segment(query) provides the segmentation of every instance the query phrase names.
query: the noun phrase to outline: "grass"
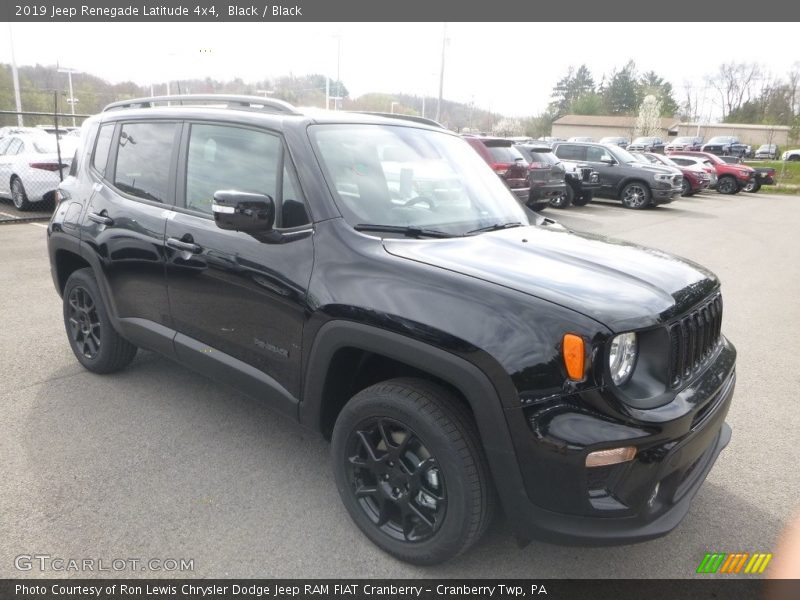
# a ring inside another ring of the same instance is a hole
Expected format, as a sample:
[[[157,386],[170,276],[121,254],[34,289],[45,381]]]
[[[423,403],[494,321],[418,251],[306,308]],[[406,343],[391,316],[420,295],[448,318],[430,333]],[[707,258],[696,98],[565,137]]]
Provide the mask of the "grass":
[[[764,192],[796,195],[800,194],[800,161],[747,161],[744,163],[755,168],[762,167],[770,167],[775,168],[776,172],[777,185],[773,186],[764,186]]]

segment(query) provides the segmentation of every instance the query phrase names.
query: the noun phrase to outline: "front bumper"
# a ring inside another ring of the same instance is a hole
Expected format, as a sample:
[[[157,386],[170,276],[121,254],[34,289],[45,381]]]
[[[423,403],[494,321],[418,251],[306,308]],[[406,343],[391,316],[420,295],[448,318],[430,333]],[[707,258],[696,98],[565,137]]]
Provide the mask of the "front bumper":
[[[606,402],[602,391],[583,393],[573,398],[565,397],[548,405],[535,406],[524,409],[528,441],[520,443],[523,430],[517,430],[514,435],[518,458],[525,452],[529,459],[520,462],[527,493],[526,511],[516,511],[517,527],[521,539],[535,538],[564,544],[607,545],[639,542],[665,535],[679,524],[689,510],[692,500],[731,437],[731,429],[725,422],[735,387],[735,350],[726,340],[713,362],[696,380],[691,382],[667,405],[646,411],[631,411],[637,414],[626,420],[614,419],[592,408]],[[584,467],[586,454],[596,450],[631,445],[638,449],[634,460],[617,465],[590,468]],[[517,420],[509,413],[509,425]],[[649,412],[654,420],[643,420]]]
[[[652,194],[652,199],[654,203],[659,204],[671,202],[677,197],[681,195],[682,190],[680,186],[673,186],[666,188],[655,187],[651,189]]]

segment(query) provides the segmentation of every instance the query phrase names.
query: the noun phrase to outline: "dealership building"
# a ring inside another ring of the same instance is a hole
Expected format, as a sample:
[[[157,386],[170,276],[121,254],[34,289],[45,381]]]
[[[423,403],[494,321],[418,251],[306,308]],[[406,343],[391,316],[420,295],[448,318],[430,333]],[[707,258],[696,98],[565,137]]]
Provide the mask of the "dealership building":
[[[682,123],[677,118],[660,118],[661,137],[666,140],[678,136],[698,136],[706,140],[716,136],[737,136],[743,143],[755,146],[763,144],[773,143],[786,148],[789,138],[790,128],[786,126],[724,123],[714,124]],[[553,123],[551,136],[566,139],[576,136],[585,136],[598,140],[603,137],[635,137],[637,116],[565,115]]]

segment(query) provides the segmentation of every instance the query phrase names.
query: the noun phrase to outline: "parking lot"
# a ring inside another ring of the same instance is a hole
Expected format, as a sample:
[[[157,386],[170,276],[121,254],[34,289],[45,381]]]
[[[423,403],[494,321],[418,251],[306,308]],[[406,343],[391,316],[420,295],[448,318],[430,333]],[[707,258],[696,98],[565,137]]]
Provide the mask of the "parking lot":
[[[152,353],[141,351],[132,366],[118,375],[97,376],[80,368],[65,339],[60,302],[50,278],[43,222],[0,226],[0,287],[5,308],[0,346],[0,481],[0,577],[82,575],[78,573],[18,572],[13,558],[21,554],[45,554],[67,558],[194,558],[194,571],[183,575],[202,577],[690,577],[706,551],[772,551],[777,536],[791,514],[800,508],[797,437],[800,426],[797,393],[800,377],[794,345],[800,337],[800,235],[800,197],[762,193],[731,196],[706,193],[655,209],[636,211],[623,209],[618,202],[595,202],[585,207],[545,212],[573,229],[602,233],[675,253],[710,267],[722,280],[726,311],[722,329],[739,350],[737,390],[729,416],[733,437],[681,525],[667,537],[635,546],[587,549],[534,542],[520,550],[512,537],[513,524],[499,518],[485,538],[468,554],[439,567],[423,569],[401,563],[380,552],[351,522],[335,490],[325,441],[249,399]]]

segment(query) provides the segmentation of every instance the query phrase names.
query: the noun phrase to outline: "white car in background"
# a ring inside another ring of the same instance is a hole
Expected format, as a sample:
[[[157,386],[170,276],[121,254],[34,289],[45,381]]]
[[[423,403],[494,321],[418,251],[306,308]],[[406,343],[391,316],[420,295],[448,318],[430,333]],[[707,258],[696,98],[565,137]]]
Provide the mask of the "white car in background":
[[[783,153],[780,160],[787,161],[800,161],[800,149],[794,149],[792,150],[788,150]]]
[[[61,140],[60,163],[56,137],[45,132],[37,133],[11,133],[0,139],[0,197],[11,198],[15,207],[20,210],[31,210],[35,204],[48,203],[53,200],[55,191],[61,180],[60,172],[66,178],[78,140]]]

